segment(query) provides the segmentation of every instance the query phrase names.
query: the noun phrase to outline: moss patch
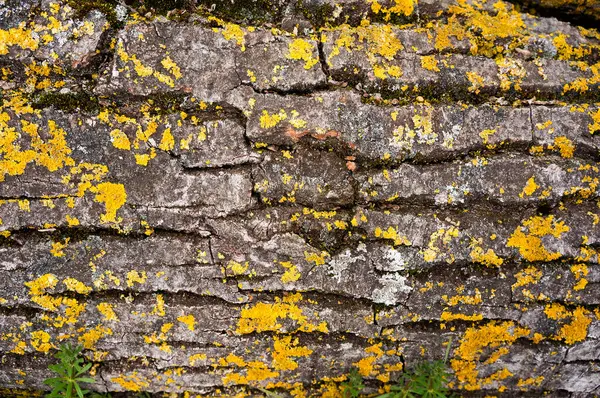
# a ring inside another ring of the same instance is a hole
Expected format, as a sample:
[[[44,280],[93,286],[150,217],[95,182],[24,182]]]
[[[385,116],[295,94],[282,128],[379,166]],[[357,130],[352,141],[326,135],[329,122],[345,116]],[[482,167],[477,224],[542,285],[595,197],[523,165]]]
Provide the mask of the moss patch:
[[[32,98],[32,103],[35,108],[44,108],[53,106],[58,109],[65,111],[74,111],[77,109],[87,112],[94,112],[100,109],[97,98],[88,95],[84,93],[70,93],[66,94],[56,93],[43,93]]]

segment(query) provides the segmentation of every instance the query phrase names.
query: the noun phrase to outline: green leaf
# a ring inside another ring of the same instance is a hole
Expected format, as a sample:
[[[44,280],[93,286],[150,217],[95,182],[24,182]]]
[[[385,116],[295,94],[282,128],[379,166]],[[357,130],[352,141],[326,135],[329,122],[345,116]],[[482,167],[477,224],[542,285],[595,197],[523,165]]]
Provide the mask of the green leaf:
[[[267,397],[274,398],[284,398],[280,395],[275,393],[260,387],[255,387],[259,390],[264,393]]]
[[[76,391],[79,398],[84,398],[84,393],[80,387],[77,383],[74,383],[74,386]]]
[[[82,383],[95,383],[95,380],[93,378],[87,377],[84,377],[80,378],[76,378],[75,380]]]

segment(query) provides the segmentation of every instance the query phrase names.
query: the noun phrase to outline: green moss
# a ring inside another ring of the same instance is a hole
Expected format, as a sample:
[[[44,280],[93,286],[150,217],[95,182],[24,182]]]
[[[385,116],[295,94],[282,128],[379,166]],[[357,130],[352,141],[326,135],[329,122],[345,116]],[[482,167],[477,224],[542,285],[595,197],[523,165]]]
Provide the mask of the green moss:
[[[97,99],[84,93],[70,93],[66,94],[56,93],[45,93],[35,96],[31,99],[32,103],[35,108],[44,108],[52,106],[63,111],[74,111],[78,109],[87,112],[94,112],[100,109]]]
[[[176,112],[182,110],[181,105],[185,100],[185,96],[180,94],[162,93],[150,96],[146,101],[150,106],[151,113],[160,114],[168,114]]]
[[[115,7],[118,3],[118,0],[67,0],[67,4],[73,8],[76,12],[76,16],[79,18],[82,18],[86,15],[93,10],[97,10],[101,12],[106,15],[107,19],[111,25],[119,24],[116,17]]]
[[[209,12],[214,15],[229,21],[251,25],[259,25],[267,23],[277,23],[281,18],[283,12],[283,8],[277,1],[265,0],[200,0],[199,3],[205,12]]]

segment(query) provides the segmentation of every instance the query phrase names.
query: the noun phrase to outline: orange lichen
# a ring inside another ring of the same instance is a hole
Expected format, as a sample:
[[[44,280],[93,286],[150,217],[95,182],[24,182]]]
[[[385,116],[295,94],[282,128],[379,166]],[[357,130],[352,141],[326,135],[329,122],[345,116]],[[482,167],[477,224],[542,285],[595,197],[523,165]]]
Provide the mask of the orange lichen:
[[[497,267],[501,266],[505,261],[495,253],[493,249],[489,249],[486,251],[482,248],[476,245],[470,253],[472,260],[477,263],[483,264],[489,267]]]
[[[47,332],[40,330],[31,332],[31,340],[30,345],[37,351],[46,353],[55,346],[50,342],[51,336]]]
[[[23,49],[35,51],[38,48],[39,42],[33,30],[26,29],[26,22],[20,22],[19,26],[6,30],[0,29],[0,55],[4,55],[8,54],[10,47],[17,46]]]
[[[318,324],[314,324],[309,321],[304,312],[297,304],[303,298],[299,292],[295,294],[285,295],[283,299],[276,297],[274,303],[264,303],[260,302],[252,306],[247,305],[242,309],[238,323],[236,333],[241,334],[247,334],[255,332],[271,331],[280,332],[282,327],[278,320],[288,319],[296,322],[296,330],[306,332],[318,331],[326,334],[328,330],[326,322],[322,322]]]
[[[586,286],[588,282],[585,278],[588,274],[588,267],[584,264],[575,264],[570,267],[570,269],[578,283],[572,289],[576,291],[583,290]]]
[[[114,334],[113,333],[112,330],[102,325],[98,325],[84,332],[85,328],[77,331],[79,332],[83,332],[78,338],[78,342],[86,349],[94,349],[96,344],[102,337]]]
[[[298,338],[292,338],[292,336],[287,336],[280,338],[274,335],[273,339],[272,364],[272,368],[279,371],[294,370],[298,368],[298,363],[290,358],[297,357],[306,357],[312,354],[313,350],[298,345]]]
[[[564,136],[559,136],[554,139],[554,144],[547,147],[552,150],[558,150],[563,158],[572,158],[574,153],[575,147],[571,140]]]
[[[563,223],[565,222],[555,220],[553,214],[546,217],[534,216],[523,222],[522,226],[518,226],[508,240],[507,246],[510,247],[518,248],[520,254],[525,260],[533,262],[536,261],[550,261],[555,260],[561,257],[561,252],[556,252],[552,253],[547,251],[542,242],[541,238],[547,236],[553,236],[558,239],[563,233],[567,232],[571,229]]]
[[[540,187],[535,183],[535,180],[533,176],[532,176],[527,182],[523,190],[519,195],[520,198],[523,198],[525,195],[530,196]]]
[[[120,222],[121,218],[117,219],[116,214],[119,209],[126,203],[127,195],[123,184],[105,182],[97,185],[92,191],[96,193],[95,201],[99,202],[104,204],[106,213],[100,216],[101,222]]]
[[[488,347],[495,350],[502,350],[494,357],[498,360],[503,353],[509,352],[505,349],[510,346],[519,338],[528,336],[530,333],[529,329],[517,326],[513,321],[500,323],[492,322],[481,326],[468,328],[461,339],[459,347],[455,351],[455,359],[450,360],[451,366],[454,371],[458,381],[458,387],[471,391],[481,389],[481,387],[489,384],[494,380],[482,379],[478,379],[478,375],[477,364],[484,353],[484,349]]]
[[[559,303],[551,303],[545,307],[544,312],[549,319],[560,321],[566,319],[570,319],[572,323],[563,324],[558,333],[554,336],[552,338],[556,340],[562,340],[567,344],[571,345],[577,342],[584,341],[587,336],[588,329],[591,322],[591,312],[582,307],[577,307],[575,310],[571,311]]]
[[[145,378],[139,375],[138,376],[138,372],[134,371],[130,375],[124,376],[114,377],[110,379],[113,382],[118,384],[126,390],[129,391],[139,392],[145,390],[149,385],[149,381]]]

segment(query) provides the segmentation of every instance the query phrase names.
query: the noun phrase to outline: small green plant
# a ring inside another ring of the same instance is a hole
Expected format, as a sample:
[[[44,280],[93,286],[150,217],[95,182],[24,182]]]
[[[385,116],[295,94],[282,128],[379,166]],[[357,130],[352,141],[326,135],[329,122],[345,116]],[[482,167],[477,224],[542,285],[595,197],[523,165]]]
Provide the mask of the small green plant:
[[[375,398],[448,398],[452,396],[447,387],[446,387],[450,374],[447,367],[447,361],[451,345],[451,340],[447,345],[446,352],[443,360],[424,362],[416,365],[412,370],[404,372],[396,384],[390,388],[389,392],[376,396]],[[359,398],[365,386],[362,377],[354,367],[351,371],[347,381],[341,385],[342,389],[342,394],[344,398]]]
[[[349,375],[347,382],[341,385],[342,389],[342,393],[344,398],[358,398],[361,392],[365,386],[363,382],[363,378],[362,377],[356,368],[352,368]]]
[[[377,397],[379,398],[414,398],[418,397],[429,398],[446,398],[450,396],[446,385],[449,375],[444,361],[438,360],[439,361],[424,362],[417,365],[409,372],[403,373],[399,381],[396,385],[392,386],[389,392]]]
[[[451,395],[447,387],[447,383],[450,376],[447,366],[447,361],[451,345],[451,339],[447,345],[445,355],[443,360],[424,362],[416,365],[413,369],[402,374],[397,384],[391,387],[390,391],[377,397],[378,398],[414,398],[418,397],[427,398],[449,398]]]
[[[51,378],[44,380],[44,383],[52,387],[52,391],[45,398],[84,398],[89,391],[84,389],[79,385],[82,383],[91,383],[96,382],[92,377],[85,377],[93,364],[85,364],[81,354],[82,346],[73,346],[67,344],[61,346],[55,357],[61,361],[57,364],[49,365],[49,369],[58,375],[58,377]]]

